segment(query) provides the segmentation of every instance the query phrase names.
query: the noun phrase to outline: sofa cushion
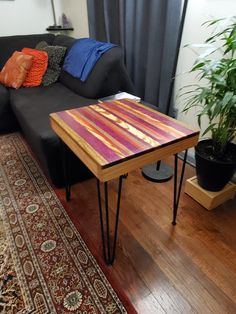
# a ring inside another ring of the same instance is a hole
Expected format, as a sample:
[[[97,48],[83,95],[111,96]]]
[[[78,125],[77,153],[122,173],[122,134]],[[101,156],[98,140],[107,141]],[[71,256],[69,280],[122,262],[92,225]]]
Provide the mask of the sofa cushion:
[[[11,90],[10,92],[11,104],[14,112],[26,137],[28,142],[41,163],[42,167],[51,179],[54,184],[61,187],[63,183],[62,160],[61,162],[59,139],[51,128],[49,118],[49,114],[53,112],[79,107],[98,102],[93,99],[86,99],[76,94],[58,82],[47,87],[42,87],[42,86],[30,88],[22,88],[18,90]],[[73,174],[72,181],[78,181],[78,178],[84,179],[87,176],[91,175],[87,169],[78,158],[73,155],[71,157],[73,168]]]
[[[7,88],[1,84],[0,85],[0,115],[1,113],[4,109],[3,109],[7,103],[8,106],[9,102],[9,92]]]
[[[18,125],[18,124],[12,111],[10,104],[10,95],[8,89],[4,86],[0,84],[0,132],[8,132],[17,129]]]
[[[26,35],[8,36],[0,37],[0,70],[1,70],[3,66],[11,55],[12,55],[14,51],[21,51],[24,47],[35,48],[36,45],[41,41],[45,40],[48,44],[52,44],[52,43],[54,39],[55,35],[51,34],[36,34],[32,35]]]
[[[6,86],[11,87],[18,89],[17,88],[21,87],[25,80],[27,75],[29,72],[32,66],[33,61],[33,57],[21,52],[15,51],[11,57],[8,60],[0,73],[0,82]]]

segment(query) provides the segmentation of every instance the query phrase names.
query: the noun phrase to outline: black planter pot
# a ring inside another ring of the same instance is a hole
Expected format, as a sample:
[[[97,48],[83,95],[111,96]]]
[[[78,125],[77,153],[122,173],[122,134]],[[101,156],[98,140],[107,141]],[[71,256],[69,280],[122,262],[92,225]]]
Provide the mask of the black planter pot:
[[[228,144],[227,151],[230,152],[231,158],[223,160],[216,160],[210,157],[207,153],[211,146],[212,140],[204,140],[199,142],[195,148],[196,168],[196,172],[199,185],[203,188],[210,191],[219,191],[223,189],[225,185],[229,182],[233,175],[236,169],[236,145],[232,143]]]

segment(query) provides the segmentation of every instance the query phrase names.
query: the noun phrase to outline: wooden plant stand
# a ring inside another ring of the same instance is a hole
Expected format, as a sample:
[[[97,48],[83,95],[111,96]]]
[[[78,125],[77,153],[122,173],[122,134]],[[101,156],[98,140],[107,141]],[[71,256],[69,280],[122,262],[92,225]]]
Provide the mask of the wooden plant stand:
[[[234,198],[236,190],[236,186],[235,184],[230,182],[226,185],[224,189],[218,192],[207,191],[198,185],[197,178],[198,177],[194,176],[186,181],[185,186],[185,193],[192,197],[194,199],[204,207],[208,210],[212,210],[226,201]]]

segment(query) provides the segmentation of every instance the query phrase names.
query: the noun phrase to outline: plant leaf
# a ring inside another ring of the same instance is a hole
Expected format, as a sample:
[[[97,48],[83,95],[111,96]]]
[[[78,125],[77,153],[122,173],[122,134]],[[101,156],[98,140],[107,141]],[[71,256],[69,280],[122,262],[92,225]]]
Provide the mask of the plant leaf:
[[[205,130],[202,135],[203,136],[209,132],[210,130],[211,132],[213,128],[214,130],[214,128],[216,124],[217,123],[212,123],[214,124],[210,124]]]
[[[192,68],[190,72],[193,72],[204,66],[206,64],[203,62],[199,62],[201,63],[198,63]]]
[[[232,98],[234,94],[232,93],[234,92],[226,92],[226,93],[222,101],[222,106],[225,107],[229,102]]]

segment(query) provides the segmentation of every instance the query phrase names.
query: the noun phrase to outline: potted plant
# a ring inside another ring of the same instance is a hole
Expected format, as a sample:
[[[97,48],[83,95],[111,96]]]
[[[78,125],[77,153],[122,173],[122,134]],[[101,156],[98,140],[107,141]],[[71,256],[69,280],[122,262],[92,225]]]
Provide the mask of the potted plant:
[[[236,145],[232,143],[236,135],[236,37],[236,16],[226,19],[213,20],[203,23],[209,27],[215,27],[212,35],[207,39],[203,45],[195,45],[195,47],[199,47],[204,49],[204,53],[198,57],[190,72],[197,72],[197,76],[199,84],[195,85],[185,86],[188,90],[181,93],[184,98],[184,110],[185,112],[194,107],[197,111],[198,123],[201,129],[202,123],[202,118],[207,115],[208,121],[208,125],[203,131],[202,136],[210,133],[212,138],[201,140],[195,148],[196,166],[196,171],[199,185],[205,189],[212,191],[219,191],[228,183],[233,175],[236,168]]]

